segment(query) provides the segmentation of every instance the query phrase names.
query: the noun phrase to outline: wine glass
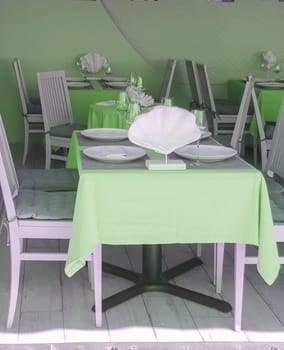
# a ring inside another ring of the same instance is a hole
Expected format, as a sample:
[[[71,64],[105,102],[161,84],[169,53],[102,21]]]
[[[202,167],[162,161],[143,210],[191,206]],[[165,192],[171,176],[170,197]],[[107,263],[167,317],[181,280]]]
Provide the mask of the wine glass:
[[[169,106],[167,107],[173,106],[173,98],[171,97],[163,97],[161,100],[161,104],[165,106]]]
[[[201,132],[201,136],[204,131],[207,130],[207,122],[204,111],[202,110],[197,110],[196,112],[195,110],[196,120],[196,124]],[[197,156],[196,165],[200,165],[200,137],[197,141]]]
[[[140,112],[141,111],[139,103],[133,102],[132,101],[129,105],[128,109],[127,118],[127,124],[130,126],[132,124],[136,117]]]

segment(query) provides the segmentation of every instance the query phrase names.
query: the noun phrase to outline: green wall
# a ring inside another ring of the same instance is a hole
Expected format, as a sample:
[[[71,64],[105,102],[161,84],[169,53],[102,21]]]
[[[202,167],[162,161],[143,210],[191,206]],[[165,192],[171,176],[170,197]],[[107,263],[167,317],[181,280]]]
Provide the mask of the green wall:
[[[14,57],[19,57],[23,65],[28,87],[31,92],[37,95],[36,72],[49,70],[64,69],[68,75],[78,74],[74,65],[75,57],[84,52],[98,52],[103,54],[109,59],[115,75],[123,75],[133,71],[143,75],[147,89],[152,95],[157,95],[161,81],[164,65],[167,58],[172,57],[178,59],[177,73],[175,78],[173,93],[178,104],[182,106],[188,106],[189,89],[185,74],[184,59],[190,58],[207,64],[214,91],[217,96],[226,96],[226,80],[233,78],[241,78],[250,73],[263,77],[266,73],[260,71],[261,52],[270,49],[274,51],[279,58],[284,58],[284,48],[282,40],[284,11],[284,3],[280,3],[276,0],[238,0],[233,4],[210,3],[206,0],[162,0],[154,1],[106,0],[102,1],[62,0],[0,0],[0,112],[3,116],[10,142],[21,142],[23,138],[23,126],[19,98],[11,62]],[[280,72],[278,76],[284,78],[284,73]]]

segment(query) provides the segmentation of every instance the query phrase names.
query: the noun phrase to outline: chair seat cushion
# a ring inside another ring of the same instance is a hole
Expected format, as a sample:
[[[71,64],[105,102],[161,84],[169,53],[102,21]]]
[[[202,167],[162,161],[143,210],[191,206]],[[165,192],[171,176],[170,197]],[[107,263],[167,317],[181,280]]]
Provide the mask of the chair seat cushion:
[[[20,189],[28,189],[48,191],[76,191],[77,189],[79,178],[78,171],[71,169],[59,168],[61,169],[25,169],[17,170],[17,174],[19,182]]]
[[[19,219],[28,219],[51,220],[58,220],[63,219],[68,220],[72,220],[76,195],[76,192],[49,192],[29,190],[21,190],[15,200],[16,214]]]
[[[50,134],[51,136],[55,136],[62,137],[71,138],[72,134],[74,130],[82,130],[86,128],[86,126],[81,124],[64,124],[66,125],[53,126],[55,127],[50,128]]]
[[[269,195],[272,214],[273,219],[274,223],[284,223],[284,187],[272,178],[266,175],[264,175],[266,182]]]
[[[236,103],[229,100],[216,99],[215,101],[216,111],[218,114],[231,115],[237,115],[239,110],[240,105]]]
[[[28,103],[27,109],[29,114],[42,114],[42,109],[40,104],[36,104],[30,103],[29,105]]]
[[[275,127],[275,123],[266,123],[264,127],[264,129],[265,137],[270,140],[272,140]]]

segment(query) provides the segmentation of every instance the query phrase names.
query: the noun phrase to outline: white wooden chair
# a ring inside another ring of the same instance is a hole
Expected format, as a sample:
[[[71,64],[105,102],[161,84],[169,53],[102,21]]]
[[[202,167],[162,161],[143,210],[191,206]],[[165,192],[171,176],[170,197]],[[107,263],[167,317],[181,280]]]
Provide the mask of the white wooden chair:
[[[63,168],[45,169],[22,169],[16,170],[9,145],[3,122],[2,118],[0,113],[0,151],[4,160],[6,165],[6,169],[9,169],[9,173],[14,180],[14,182],[18,184],[19,189],[25,189],[42,190],[50,192],[57,191],[76,191],[77,189],[79,177],[77,170]]]
[[[37,73],[37,76],[43,116],[45,134],[46,160],[46,169],[50,168],[52,158],[57,160],[66,161],[66,156],[53,153],[53,148],[63,148],[66,152],[69,148],[70,140],[74,130],[79,129],[84,129],[83,125],[73,123],[73,116],[69,94],[64,71],[52,71],[48,72],[43,72]]]
[[[171,90],[177,62],[175,59],[168,59],[167,62],[165,69],[164,74],[163,80],[160,92],[160,102],[162,98],[166,98],[170,97],[170,94]]]
[[[209,79],[206,64],[196,64],[202,97],[202,103],[206,111],[209,124],[214,134],[214,135],[223,134],[232,134],[237,117],[239,109],[239,105],[232,101],[224,99],[214,99]]]
[[[284,242],[284,188],[276,179],[280,179],[284,180],[284,100],[283,98],[277,123],[274,131],[271,148],[268,156],[266,170],[269,180],[267,184],[270,200],[274,224],[275,236],[277,242]],[[243,244],[237,244],[235,248],[235,330],[241,330],[242,309],[243,299],[244,273],[246,264],[257,264],[257,257],[246,255],[246,246]],[[280,256],[280,263],[284,265],[284,257]]]
[[[76,192],[49,192],[30,190],[19,190],[18,184],[15,177],[9,166],[9,162],[5,161],[0,151],[0,182],[6,215],[7,224],[10,241],[11,279],[10,280],[10,297],[7,324],[7,328],[11,328],[13,323],[16,308],[20,277],[21,261],[65,261],[68,254],[61,252],[45,252],[39,251],[28,252],[25,248],[27,239],[56,239],[69,240],[72,227],[72,221]],[[101,245],[98,245],[95,252],[87,260],[91,260],[91,279],[94,283],[96,314],[96,325],[101,327],[102,319],[102,313],[101,302],[102,298],[101,291],[102,286]]]
[[[252,91],[254,86],[254,81],[250,75],[247,80],[241,102],[233,132],[230,143],[230,146],[236,150],[240,154],[243,146],[244,138],[243,139],[246,120],[247,120]],[[213,283],[216,289],[216,293],[221,293],[222,283],[223,267],[224,251],[225,243],[215,243],[214,246],[214,264]],[[198,243],[197,248],[197,256],[201,257],[202,253],[202,245]]]
[[[191,92],[191,98],[190,109],[194,110],[197,109],[203,109],[202,104],[202,95],[201,93],[196,64],[197,63],[191,60],[185,60],[186,69],[187,73],[188,80]]]
[[[24,145],[23,158],[22,163],[25,164],[28,152],[29,144],[29,138],[30,134],[44,134],[44,129],[43,120],[41,106],[39,98],[35,98],[29,97],[23,73],[20,60],[16,57],[13,61],[13,66],[15,73],[19,92],[24,120]]]

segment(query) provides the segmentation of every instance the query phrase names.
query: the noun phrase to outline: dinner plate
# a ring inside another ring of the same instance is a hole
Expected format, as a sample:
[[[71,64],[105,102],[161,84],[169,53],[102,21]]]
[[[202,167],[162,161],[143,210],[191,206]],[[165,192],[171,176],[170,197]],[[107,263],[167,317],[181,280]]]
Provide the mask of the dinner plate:
[[[201,133],[200,140],[208,138],[212,135],[212,133],[208,131],[202,131]]]
[[[69,82],[84,82],[87,80],[83,77],[66,77],[66,81]]]
[[[103,80],[107,82],[127,82],[127,78],[125,77],[104,77]]]
[[[72,81],[73,82],[69,81],[71,82],[67,82],[67,86],[70,87],[79,87],[77,88],[89,87],[90,85],[90,83],[88,82],[78,82],[80,81],[76,82]]]
[[[120,81],[114,82],[114,81],[112,82],[108,82],[104,83],[108,86],[113,87],[122,87],[120,88],[124,87],[127,87],[127,83],[126,81],[122,81],[118,82]]]
[[[112,106],[116,104],[116,101],[114,100],[107,100],[109,101],[105,101],[97,102],[96,105],[99,106]]]
[[[94,128],[90,129],[86,129],[80,132],[82,136],[86,137],[87,138],[102,141],[118,141],[122,140],[127,139],[128,135],[128,131],[124,129],[114,128]]]
[[[225,160],[234,157],[238,152],[232,148],[228,147],[207,145],[200,145],[198,151],[197,145],[187,145],[174,151],[177,155],[187,159],[194,160],[198,159],[202,162],[215,162]]]
[[[259,82],[255,84],[259,87],[270,89],[283,89],[284,87],[284,82]]]
[[[120,163],[129,162],[143,157],[147,153],[143,149],[133,146],[96,146],[84,149],[83,152],[87,157],[104,162],[116,163]]]

